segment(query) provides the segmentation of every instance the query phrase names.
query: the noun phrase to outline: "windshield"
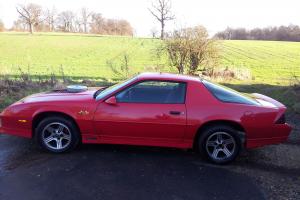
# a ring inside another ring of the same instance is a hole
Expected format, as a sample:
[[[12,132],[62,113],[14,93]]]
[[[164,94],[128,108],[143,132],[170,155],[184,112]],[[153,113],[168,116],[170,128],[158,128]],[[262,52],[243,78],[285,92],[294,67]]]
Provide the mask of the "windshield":
[[[129,79],[125,81],[111,86],[102,91],[97,95],[96,100],[102,99],[102,98],[106,97],[106,96],[111,94],[128,84],[136,79],[136,77]]]
[[[203,83],[210,92],[218,99],[223,102],[232,103],[238,103],[252,105],[260,105],[257,101],[232,89],[218,84],[212,83],[206,80],[202,80]]]

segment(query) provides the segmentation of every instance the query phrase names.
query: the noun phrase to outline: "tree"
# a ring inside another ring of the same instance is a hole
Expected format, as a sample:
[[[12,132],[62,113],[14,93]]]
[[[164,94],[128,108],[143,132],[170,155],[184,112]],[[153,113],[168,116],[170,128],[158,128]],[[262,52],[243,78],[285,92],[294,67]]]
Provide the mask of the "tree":
[[[157,30],[154,26],[153,29],[152,27],[150,31],[152,38],[157,38],[158,31]]]
[[[30,3],[30,4],[25,5],[21,4],[16,7],[16,9],[19,14],[19,18],[25,20],[29,28],[30,33],[32,34],[34,31],[34,26],[35,26],[39,23],[41,19],[40,18],[42,13],[42,9],[40,5]]]
[[[91,29],[91,33],[98,34],[105,34],[104,31],[105,20],[102,16],[102,14],[98,13],[93,13],[92,16]]]
[[[59,29],[64,32],[74,32],[75,26],[74,28],[75,18],[75,14],[71,11],[64,11],[62,12],[58,15],[58,17]]]
[[[12,30],[15,31],[27,31],[28,29],[26,21],[23,19],[17,19],[19,20],[15,20],[13,23]]]
[[[175,18],[173,14],[171,12],[171,4],[170,0],[154,0],[156,1],[152,3],[152,8],[149,8],[150,13],[158,20],[161,26],[161,34],[160,38],[163,39],[164,39],[165,25],[167,21],[172,20]]]
[[[91,24],[91,28],[90,32],[96,34],[118,35],[128,35],[132,36],[133,34],[133,29],[129,22],[125,20],[109,19],[104,18],[100,13],[93,13],[92,15]]]
[[[201,26],[196,26],[196,27],[180,29],[181,30],[175,30],[165,41],[165,48],[172,66],[176,67],[180,74],[189,74],[194,75],[201,70],[205,70],[210,73],[213,73],[214,68],[217,63],[218,59],[218,49],[214,39],[208,39],[208,34],[205,28]]]
[[[125,20],[118,20],[116,21],[118,29],[118,30],[117,34],[120,35],[128,35],[132,36],[133,34],[133,29],[129,22]]]
[[[74,21],[73,24],[74,22],[73,27],[73,32],[77,32],[81,33],[85,31],[83,30],[82,26],[83,28],[82,24],[83,26],[81,19],[77,16],[74,17]]]
[[[5,29],[4,24],[0,18],[0,32],[4,31]]]
[[[88,26],[90,22],[90,20],[92,16],[93,12],[89,11],[87,8],[83,7],[82,9],[81,7],[81,22],[83,26],[84,33],[87,33],[88,31]]]
[[[46,11],[44,13],[45,22],[48,28],[48,32],[49,31],[51,32],[55,30],[55,25],[57,14],[57,12],[55,8],[54,7],[50,10],[51,9],[46,9]]]

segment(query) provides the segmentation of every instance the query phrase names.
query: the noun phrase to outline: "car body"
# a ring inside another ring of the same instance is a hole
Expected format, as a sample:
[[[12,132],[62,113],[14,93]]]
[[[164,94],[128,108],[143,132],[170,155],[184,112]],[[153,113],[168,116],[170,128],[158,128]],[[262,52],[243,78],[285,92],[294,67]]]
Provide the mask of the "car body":
[[[54,124],[58,121],[63,125],[62,129],[70,135],[77,131],[77,136],[73,136],[84,143],[141,145],[152,146],[172,147],[188,149],[198,146],[202,152],[209,148],[209,141],[206,141],[211,135],[213,143],[213,150],[223,147],[219,135],[212,136],[215,133],[226,133],[222,135],[227,139],[231,136],[235,146],[239,146],[238,151],[242,148],[253,148],[283,142],[288,138],[291,128],[285,121],[284,116],[286,108],[283,104],[269,97],[259,94],[245,95],[199,78],[190,76],[161,73],[143,73],[118,85],[105,89],[90,89],[78,92],[69,92],[65,90],[54,91],[31,95],[7,107],[0,115],[0,132],[28,138],[32,138],[42,133],[52,137],[53,144],[61,139],[57,135],[60,125]],[[40,138],[43,147],[53,152],[63,152],[68,149],[50,149],[45,146],[44,138]],[[229,159],[217,159],[210,158],[213,162],[224,163],[233,160],[236,155]],[[55,116],[64,119],[64,121],[55,120]],[[52,122],[52,127],[44,128]],[[54,118],[48,122],[44,120]],[[64,141],[63,136],[60,141]]]

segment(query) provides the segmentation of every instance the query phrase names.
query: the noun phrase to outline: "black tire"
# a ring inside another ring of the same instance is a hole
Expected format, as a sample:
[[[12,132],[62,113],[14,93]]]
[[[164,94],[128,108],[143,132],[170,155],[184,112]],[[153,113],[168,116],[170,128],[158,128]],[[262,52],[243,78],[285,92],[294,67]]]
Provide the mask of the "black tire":
[[[200,153],[206,158],[210,161],[216,164],[226,164],[230,162],[234,161],[239,154],[241,147],[241,141],[238,135],[238,131],[233,128],[229,126],[225,125],[213,125],[215,126],[210,126],[206,128],[200,133],[200,137],[198,139],[198,148]],[[232,141],[232,143],[228,142]]]
[[[78,129],[76,126],[72,121],[67,119],[63,117],[59,117],[53,116],[52,117],[48,117],[42,120],[38,125],[35,130],[35,136],[39,146],[48,151],[52,153],[61,153],[70,151],[74,149],[79,144],[80,140],[80,134]],[[61,126],[63,131],[60,132],[64,132],[67,133],[60,137],[55,133],[51,133],[59,130],[59,126],[60,128]],[[54,140],[47,143],[45,141],[46,134],[48,134],[48,137],[53,136],[51,137],[55,138]],[[55,145],[56,142],[56,147],[58,147],[58,140],[60,140],[61,148],[54,149]],[[49,146],[54,146],[53,149]],[[57,129],[55,129],[55,126],[57,126]],[[52,131],[48,131],[48,129],[50,130]]]

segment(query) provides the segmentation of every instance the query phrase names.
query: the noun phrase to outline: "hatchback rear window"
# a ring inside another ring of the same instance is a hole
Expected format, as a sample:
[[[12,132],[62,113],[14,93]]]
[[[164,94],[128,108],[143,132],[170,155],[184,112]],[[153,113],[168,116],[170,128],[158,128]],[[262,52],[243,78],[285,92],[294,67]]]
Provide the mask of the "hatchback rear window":
[[[236,103],[252,105],[260,105],[256,100],[252,99],[250,98],[252,97],[247,97],[247,96],[234,90],[218,84],[212,83],[206,80],[202,80],[203,83],[208,90],[218,99],[223,102],[232,103]]]

